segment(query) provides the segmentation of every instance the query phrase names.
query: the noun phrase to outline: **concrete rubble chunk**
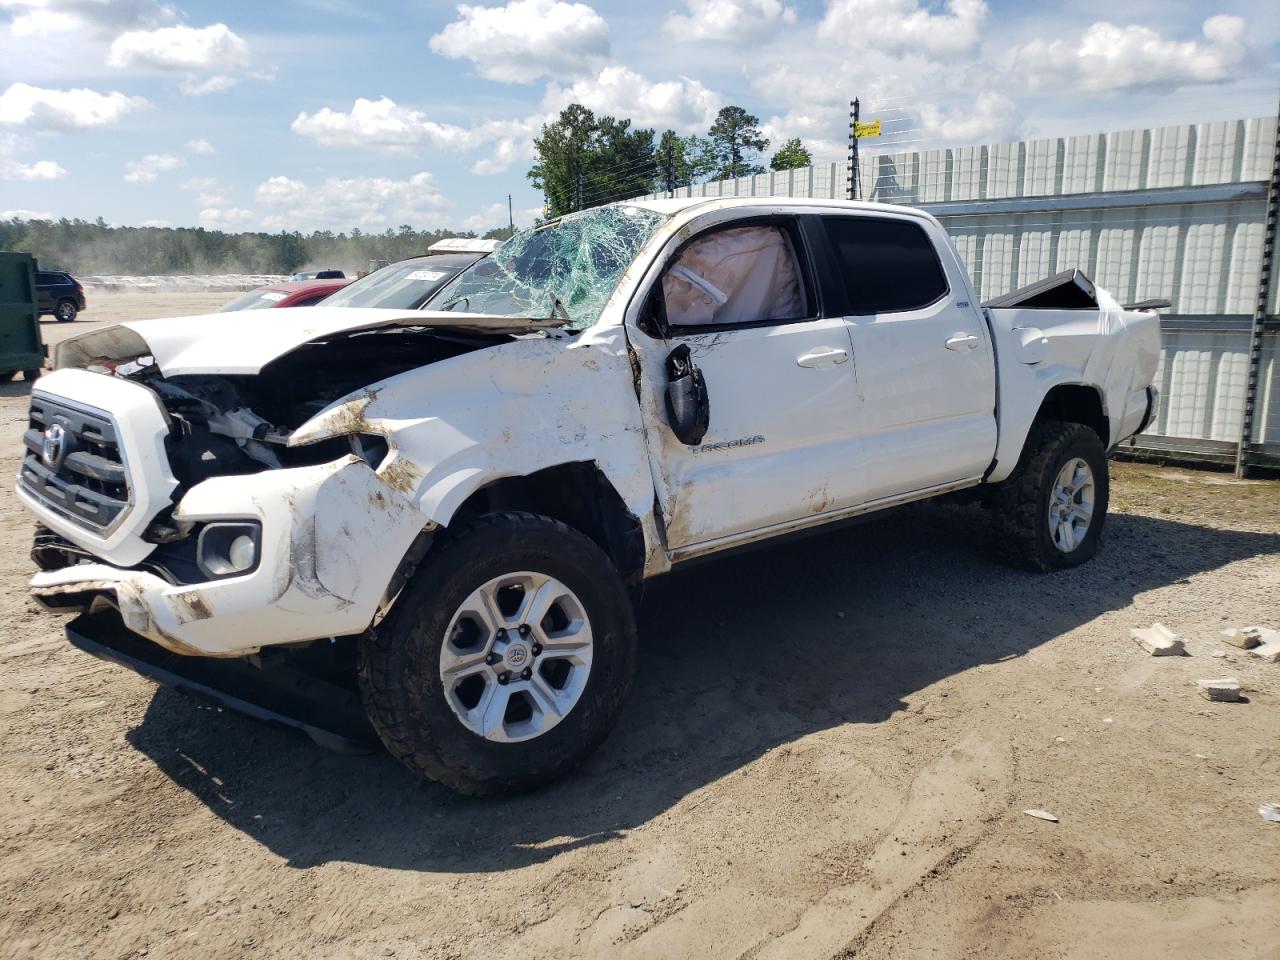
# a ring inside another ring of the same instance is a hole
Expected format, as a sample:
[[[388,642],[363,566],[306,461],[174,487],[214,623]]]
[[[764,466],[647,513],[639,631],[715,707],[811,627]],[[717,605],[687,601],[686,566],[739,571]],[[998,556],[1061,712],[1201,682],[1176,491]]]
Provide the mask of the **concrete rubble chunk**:
[[[1130,637],[1152,656],[1178,656],[1185,655],[1185,648],[1183,640],[1175,633],[1162,623],[1154,622],[1150,628],[1135,628],[1130,630]]]
[[[1247,651],[1252,655],[1272,663],[1280,663],[1280,641],[1276,641],[1263,644]]]
[[[1256,636],[1260,644],[1280,643],[1280,630],[1256,625],[1242,628],[1243,633]]]
[[[1260,636],[1254,631],[1230,628],[1221,631],[1220,638],[1223,642],[1242,649],[1248,649],[1258,646],[1261,642]]]
[[[1240,681],[1235,678],[1221,678],[1219,679],[1204,679],[1198,680],[1198,687],[1202,696],[1211,701],[1222,702],[1238,702],[1240,698]]]

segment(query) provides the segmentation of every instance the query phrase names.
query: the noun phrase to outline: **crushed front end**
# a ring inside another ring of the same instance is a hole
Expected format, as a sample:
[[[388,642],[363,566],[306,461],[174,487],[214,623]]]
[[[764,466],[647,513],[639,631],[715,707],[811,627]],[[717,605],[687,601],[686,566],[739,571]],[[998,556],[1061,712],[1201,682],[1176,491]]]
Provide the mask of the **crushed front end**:
[[[208,376],[166,378],[144,369],[119,376],[67,369],[50,374],[34,391],[17,491],[39,522],[33,556],[41,571],[32,581],[32,593],[44,606],[64,610],[117,609],[128,629],[176,653],[219,657],[244,655],[268,646],[360,632],[369,624],[400,560],[426,524],[411,502],[376,473],[388,447],[385,438],[355,434],[304,447],[289,448],[286,433],[245,403],[244,387],[227,378]]]
[[[332,675],[340,640],[364,632],[403,581],[403,572],[429,541],[432,526],[400,484],[387,481],[380,468],[395,461],[391,437],[370,427],[309,444],[289,444],[293,433],[316,414],[364,385],[461,351],[466,345],[392,331],[307,344],[252,374],[163,374],[152,356],[51,372],[34,386],[16,491],[37,522],[32,558],[40,570],[30,583],[34,598],[51,610],[82,614],[67,629],[73,643],[96,655],[124,663],[150,677],[250,713],[302,727],[317,738],[351,739],[309,716],[302,688],[322,680],[313,669],[287,677],[263,667],[307,659]],[[325,687],[325,716],[341,717],[337,704],[352,690]],[[348,725],[364,729],[357,710]]]

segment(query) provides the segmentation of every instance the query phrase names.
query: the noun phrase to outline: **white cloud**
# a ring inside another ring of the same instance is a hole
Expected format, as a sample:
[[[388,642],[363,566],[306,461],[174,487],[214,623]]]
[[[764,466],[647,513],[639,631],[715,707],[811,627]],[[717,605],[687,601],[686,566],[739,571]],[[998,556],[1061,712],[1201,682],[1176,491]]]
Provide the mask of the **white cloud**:
[[[500,82],[529,83],[541,77],[561,77],[578,75],[605,61],[610,51],[608,24],[592,7],[582,3],[567,3],[560,0],[512,0],[503,7],[483,7],[464,4],[457,7],[459,18],[428,40],[431,51],[446,57],[471,60],[482,77]]]
[[[16,81],[0,97],[0,124],[24,125],[32,129],[66,130],[105,126],[118,122],[126,113],[149,106],[149,102],[140,97],[131,97],[117,91],[104,94],[85,88],[66,90],[42,88]]]
[[[566,87],[548,84],[539,112],[524,117],[484,122],[468,127],[431,121],[422,110],[399,104],[385,96],[375,100],[357,98],[348,112],[325,107],[314,113],[299,113],[290,129],[326,147],[355,147],[405,153],[421,147],[453,152],[477,151],[469,172],[479,175],[496,174],[533,157],[532,138],[568,104],[577,101],[601,115],[631,118],[636,127],[670,127],[683,132],[707,129],[723,99],[697,81],[687,78],[656,83],[622,66],[614,65]]]
[[[829,43],[841,43],[859,51],[873,49],[883,52],[919,52],[937,56],[956,56],[976,53],[983,37],[983,30],[989,11],[985,0],[945,0],[947,13],[935,14],[915,0],[831,0],[817,31],[819,40]]]
[[[534,157],[533,138],[539,131],[543,123],[552,118],[541,115],[534,115],[524,118],[483,123],[469,131],[466,146],[482,151],[469,168],[471,173],[478,175],[487,175],[503,172],[517,162],[530,160]]]
[[[495,202],[485,206],[456,225],[457,229],[482,234],[492,229],[508,227],[509,208],[507,202]],[[511,219],[518,230],[531,226],[539,218],[544,215],[541,206],[531,208],[516,208],[510,212]]]
[[[184,160],[172,154],[149,154],[138,160],[127,162],[126,167],[125,181],[132,183],[148,183],[156,181],[160,174],[180,168],[185,164]]]
[[[27,209],[12,209],[0,211],[0,220],[10,220],[14,219],[27,221],[38,220],[50,221],[55,219],[54,214],[44,211],[35,211]]]
[[[153,0],[51,0],[0,0],[0,9],[14,12],[9,29],[14,36],[46,38],[53,35],[87,31],[101,35],[114,35],[126,28],[155,25],[174,18],[173,8]]]
[[[694,79],[683,77],[677,80],[655,82],[621,65],[610,65],[593,77],[578,81],[567,87],[549,85],[542,104],[546,111],[555,112],[574,102],[584,105],[597,114],[631,119],[636,127],[672,128],[679,132],[703,131],[707,128],[724,102],[723,98]]]
[[[160,219],[150,219],[142,221],[141,226],[146,227],[164,228],[171,227],[172,225],[171,221]]]
[[[186,143],[185,148],[188,152],[197,155],[213,155],[217,153],[216,149],[207,139],[193,139]]]
[[[987,91],[979,94],[973,102],[945,111],[933,105],[923,105],[919,111],[920,137],[959,144],[1006,142],[1018,139],[1022,134],[1022,120],[1013,100],[999,92]]]
[[[217,74],[201,78],[190,74],[181,81],[179,88],[182,93],[189,96],[201,96],[229,89],[237,85],[240,81],[239,77],[223,74]]]
[[[60,179],[67,175],[67,171],[59,164],[51,160],[37,160],[33,162],[26,162],[19,158],[21,154],[30,152],[34,147],[34,141],[9,134],[0,134],[0,180],[23,181],[46,181]]]
[[[165,70],[216,71],[247,68],[249,64],[249,49],[247,43],[222,22],[201,28],[182,25],[149,30],[127,32],[114,39],[107,62],[114,67],[142,66]]]
[[[1091,24],[1076,41],[1034,40],[1013,50],[1010,75],[1034,90],[1072,91],[1103,93],[1150,88],[1171,89],[1186,85],[1218,83],[1238,76],[1253,57],[1245,21],[1237,16],[1218,15],[1205,20],[1201,30],[1207,42],[1168,40],[1152,28],[1136,25],[1120,26],[1104,21]]]
[[[242,208],[207,208],[200,211],[197,219],[198,225],[207,229],[218,230],[235,230],[243,227],[255,218],[253,212]]]
[[[55,34],[68,33],[82,25],[80,19],[72,14],[60,10],[31,6],[27,6],[26,12],[16,15],[11,22],[10,30],[15,37],[31,37],[46,39]]]
[[[493,228],[508,226],[508,207],[506,203],[493,203],[487,205],[477,212],[462,220],[459,229],[465,231],[470,231],[481,234]]]
[[[227,200],[217,179],[213,177],[194,177],[183,181],[180,185],[182,189],[195,193],[194,201],[200,208],[220,208],[226,206]]]
[[[0,179],[27,181],[44,181],[60,179],[67,175],[67,170],[54,161],[42,160],[29,164],[0,160]]]
[[[421,172],[405,180],[382,177],[327,178],[322,184],[312,185],[284,176],[274,176],[262,183],[255,192],[258,204],[280,211],[264,218],[263,225],[269,229],[304,228],[379,228],[407,223],[438,225],[443,222],[442,214],[450,203],[440,192],[431,173]]]
[[[796,22],[795,8],[785,5],[779,0],[684,0],[689,14],[670,14],[662,26],[674,40],[717,40],[731,42],[740,42],[759,37],[771,30]]]
[[[425,145],[443,149],[456,149],[466,144],[469,132],[463,127],[431,121],[420,110],[402,106],[385,96],[376,101],[358,97],[349,112],[336,111],[326,107],[313,114],[301,112],[290,125],[293,132],[326,146],[404,149],[408,147]]]

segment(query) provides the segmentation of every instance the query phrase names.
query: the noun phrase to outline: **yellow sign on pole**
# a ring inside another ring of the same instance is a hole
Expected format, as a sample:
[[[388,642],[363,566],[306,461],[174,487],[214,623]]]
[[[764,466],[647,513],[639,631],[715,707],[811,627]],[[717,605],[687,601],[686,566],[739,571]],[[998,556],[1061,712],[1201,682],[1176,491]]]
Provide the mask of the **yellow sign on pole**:
[[[859,122],[855,124],[854,135],[860,139],[878,137],[882,134],[882,119],[875,119],[877,120],[866,122]]]

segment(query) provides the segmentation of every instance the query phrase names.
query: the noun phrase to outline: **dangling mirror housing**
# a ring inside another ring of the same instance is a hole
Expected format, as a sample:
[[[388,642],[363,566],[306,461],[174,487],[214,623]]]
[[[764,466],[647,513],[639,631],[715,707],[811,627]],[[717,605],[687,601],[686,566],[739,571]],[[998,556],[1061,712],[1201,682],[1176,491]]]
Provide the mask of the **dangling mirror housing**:
[[[666,396],[666,406],[669,424],[673,432],[681,442],[691,446],[699,444],[705,435],[709,425],[709,399],[703,374],[693,362],[688,344],[681,344],[671,351],[666,360],[667,381]]]

